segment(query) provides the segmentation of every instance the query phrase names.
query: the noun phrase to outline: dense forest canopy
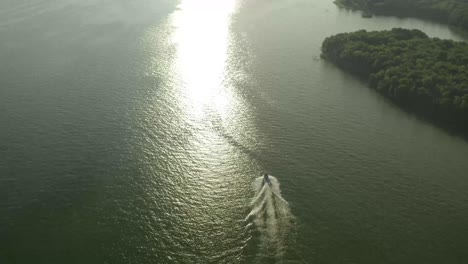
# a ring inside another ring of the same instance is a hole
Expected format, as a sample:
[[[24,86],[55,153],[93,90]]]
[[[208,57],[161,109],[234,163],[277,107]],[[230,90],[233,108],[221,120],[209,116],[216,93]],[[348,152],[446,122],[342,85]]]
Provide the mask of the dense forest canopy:
[[[363,30],[352,33],[344,33],[326,38],[322,45],[322,56],[349,71],[368,79],[371,86],[394,101],[423,115],[465,130],[468,126],[468,44],[464,42],[458,42],[429,37],[419,30],[393,29],[389,31],[367,32]]]
[[[463,29],[468,31],[468,0],[337,0],[334,2],[341,6],[362,10],[373,13],[387,15],[394,15],[418,17],[428,18],[440,21]]]

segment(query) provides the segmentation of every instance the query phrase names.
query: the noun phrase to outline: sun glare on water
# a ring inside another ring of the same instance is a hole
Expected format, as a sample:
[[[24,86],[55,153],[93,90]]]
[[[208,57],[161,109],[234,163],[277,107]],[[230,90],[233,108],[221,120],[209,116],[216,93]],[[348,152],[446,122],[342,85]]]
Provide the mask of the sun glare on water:
[[[229,28],[231,16],[235,8],[235,0],[202,0],[198,1],[188,0],[184,0],[178,7],[173,19],[174,32],[172,40],[177,50],[175,65],[178,73],[178,77],[182,84],[182,88],[195,115],[203,115],[203,109],[209,105],[213,105],[222,111],[229,103],[226,93],[223,89],[225,85],[224,81],[229,43]]]

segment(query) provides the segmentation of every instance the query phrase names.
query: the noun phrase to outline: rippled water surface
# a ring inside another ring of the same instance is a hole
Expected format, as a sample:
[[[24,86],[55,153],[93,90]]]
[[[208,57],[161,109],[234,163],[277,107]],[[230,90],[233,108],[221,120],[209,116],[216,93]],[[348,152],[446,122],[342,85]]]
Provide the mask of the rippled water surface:
[[[445,26],[421,20],[386,17],[363,19],[359,13],[337,9],[330,0],[259,0],[172,0],[100,1],[6,0],[0,2],[0,179],[0,263],[468,263],[468,143],[463,140],[398,109],[359,81],[319,58],[322,39],[333,34],[361,29],[377,30],[395,27],[417,28],[434,37],[464,40]],[[260,177],[265,171],[275,175],[272,185],[263,185]]]

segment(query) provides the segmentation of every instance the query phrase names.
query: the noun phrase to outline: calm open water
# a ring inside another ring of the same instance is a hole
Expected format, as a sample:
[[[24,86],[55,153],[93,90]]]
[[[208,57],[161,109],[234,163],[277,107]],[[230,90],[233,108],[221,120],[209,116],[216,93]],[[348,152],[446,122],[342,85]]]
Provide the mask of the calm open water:
[[[0,263],[468,263],[468,143],[397,108],[358,80],[319,58],[321,41],[332,34],[362,29],[377,30],[401,27],[421,29],[430,36],[460,40],[464,39],[443,25],[419,20],[387,17],[361,18],[360,13],[340,10],[329,0],[186,0],[176,1],[72,0],[2,0],[0,8]],[[259,188],[257,179],[265,171],[277,176],[270,191]]]

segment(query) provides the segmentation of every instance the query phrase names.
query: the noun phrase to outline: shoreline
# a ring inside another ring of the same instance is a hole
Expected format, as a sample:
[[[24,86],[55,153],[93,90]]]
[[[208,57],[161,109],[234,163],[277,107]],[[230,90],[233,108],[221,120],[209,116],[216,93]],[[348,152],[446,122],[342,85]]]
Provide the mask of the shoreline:
[[[368,32],[364,30],[348,33],[343,33],[331,36],[325,39],[322,45],[322,52],[321,57],[342,69],[368,82],[370,87],[403,109],[452,132],[459,134],[467,138],[468,134],[468,77],[468,70],[465,66],[468,62],[468,43],[431,38],[421,31],[395,28],[389,31],[374,31]]]
[[[429,1],[426,5],[418,4],[401,4],[398,2],[394,3],[389,0],[381,0],[378,2],[374,2],[370,0],[335,0],[333,3],[340,8],[358,11],[362,11],[365,14],[372,16],[372,15],[393,16],[405,18],[418,18],[445,24],[452,28],[465,34],[468,34],[468,3],[461,3],[453,1],[446,1],[444,5],[438,5]]]

